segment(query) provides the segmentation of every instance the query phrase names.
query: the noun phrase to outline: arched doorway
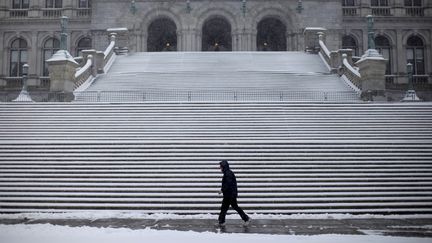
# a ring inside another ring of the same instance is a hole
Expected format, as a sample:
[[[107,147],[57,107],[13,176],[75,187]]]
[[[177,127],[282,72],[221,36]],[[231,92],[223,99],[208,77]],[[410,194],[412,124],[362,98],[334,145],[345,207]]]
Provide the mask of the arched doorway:
[[[177,51],[177,28],[175,23],[171,19],[167,18],[160,18],[155,20],[150,24],[148,28],[147,49],[148,52]]]
[[[287,28],[283,22],[276,18],[265,18],[258,23],[257,30],[257,51],[287,51],[287,45],[286,34]]]
[[[232,46],[231,27],[230,23],[222,17],[215,17],[206,21],[203,26],[202,33],[202,51],[232,51]]]

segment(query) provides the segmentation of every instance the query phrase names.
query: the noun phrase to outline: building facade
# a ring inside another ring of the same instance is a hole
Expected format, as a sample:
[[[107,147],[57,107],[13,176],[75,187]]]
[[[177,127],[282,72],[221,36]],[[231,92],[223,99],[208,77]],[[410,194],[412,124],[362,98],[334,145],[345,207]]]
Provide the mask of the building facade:
[[[163,1],[147,0],[0,0],[0,89],[13,89],[22,75],[22,65],[29,63],[29,85],[43,89],[49,81],[46,60],[60,48],[60,16],[69,17],[67,45],[69,52],[75,56],[79,56],[82,50],[89,49],[103,50],[108,44],[108,29],[126,28],[126,44],[130,52],[163,51],[304,51],[306,47],[304,29],[310,27],[320,27],[325,29],[327,47],[333,50],[344,48],[353,49],[354,55],[360,56],[367,48],[367,26],[365,16],[373,14],[375,21],[374,27],[376,47],[388,61],[386,73],[391,81],[398,82],[397,76],[406,76],[406,63],[413,63],[415,77],[422,82],[431,82],[432,64],[432,1],[428,0],[242,0],[167,0]]]

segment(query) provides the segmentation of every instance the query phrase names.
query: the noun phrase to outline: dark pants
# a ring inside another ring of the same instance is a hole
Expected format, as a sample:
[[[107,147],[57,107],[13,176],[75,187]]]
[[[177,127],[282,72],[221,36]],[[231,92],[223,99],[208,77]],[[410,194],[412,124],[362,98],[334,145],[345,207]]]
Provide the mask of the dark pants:
[[[228,198],[224,197],[222,203],[221,207],[221,211],[219,215],[219,223],[224,223],[225,221],[226,214],[228,210],[230,205],[231,205],[234,210],[236,210],[243,220],[245,221],[249,220],[249,218],[239,206],[238,206],[236,198]]]

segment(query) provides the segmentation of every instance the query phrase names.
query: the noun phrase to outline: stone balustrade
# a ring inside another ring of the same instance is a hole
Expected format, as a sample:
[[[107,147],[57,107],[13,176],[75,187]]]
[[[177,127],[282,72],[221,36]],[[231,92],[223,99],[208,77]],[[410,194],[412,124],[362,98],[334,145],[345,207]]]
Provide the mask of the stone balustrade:
[[[326,63],[330,71],[338,70],[341,76],[345,76],[350,83],[359,90],[362,98],[366,100],[373,100],[373,96],[382,96],[384,95],[386,79],[385,76],[386,60],[375,50],[367,50],[365,54],[359,60],[352,64],[352,50],[346,50],[344,49],[336,51],[330,51],[327,47],[324,41],[324,33],[316,33],[319,35],[320,55]]]
[[[98,73],[102,73],[106,70],[106,66],[111,62],[115,56],[114,50],[116,44],[115,37],[113,34],[111,37],[110,43],[105,51],[87,50],[82,51],[83,56],[81,58],[84,65],[80,66],[75,60],[78,58],[74,58],[65,50],[59,50],[51,59],[47,60],[50,76],[51,83],[50,84],[50,92],[64,92],[66,95],[66,99],[60,101],[68,101],[73,100],[73,92],[79,88],[80,86],[96,77]]]

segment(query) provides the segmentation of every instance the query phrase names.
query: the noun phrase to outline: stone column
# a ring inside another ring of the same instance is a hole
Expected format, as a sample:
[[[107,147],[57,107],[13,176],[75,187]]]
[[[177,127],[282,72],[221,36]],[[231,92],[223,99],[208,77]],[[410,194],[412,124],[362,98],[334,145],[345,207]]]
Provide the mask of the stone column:
[[[5,66],[7,62],[5,57],[9,55],[7,55],[7,46],[4,45],[4,34],[0,35],[0,60],[2,60],[5,62],[0,62],[1,63],[5,64],[3,65],[0,64],[0,77],[2,76],[6,76],[6,73]]]
[[[177,30],[176,34],[177,36],[177,51],[183,51],[184,49],[184,35],[182,30]]]
[[[32,31],[34,32],[31,32],[31,43],[28,45],[30,48],[28,52],[28,57],[27,61],[29,65],[28,76],[28,81],[27,81],[29,86],[36,86],[39,84],[36,82],[40,80],[35,81],[37,80],[33,77],[37,77],[40,71],[38,70],[42,70],[42,65],[41,60],[38,60],[38,53],[40,49],[37,42],[38,38],[38,34],[36,31]]]
[[[408,83],[408,79],[406,77],[406,52],[405,48],[406,46],[404,42],[403,41],[403,33],[401,29],[397,29],[396,32],[396,40],[397,58],[392,59],[396,62],[397,62],[396,67],[396,72],[398,76],[396,80],[395,78],[395,83]]]
[[[54,54],[53,57],[47,60],[50,78],[50,92],[61,93],[65,95],[63,96],[56,95],[48,99],[55,101],[70,101],[74,99],[73,93],[75,85],[75,78],[76,68],[80,66],[76,63],[72,56],[65,50],[60,50]]]
[[[363,56],[361,60],[355,63],[359,68],[359,72],[361,76],[361,87],[362,93],[361,95],[363,99],[368,100],[373,100],[373,96],[384,96],[385,88],[385,77],[386,61],[384,58],[376,56]]]

